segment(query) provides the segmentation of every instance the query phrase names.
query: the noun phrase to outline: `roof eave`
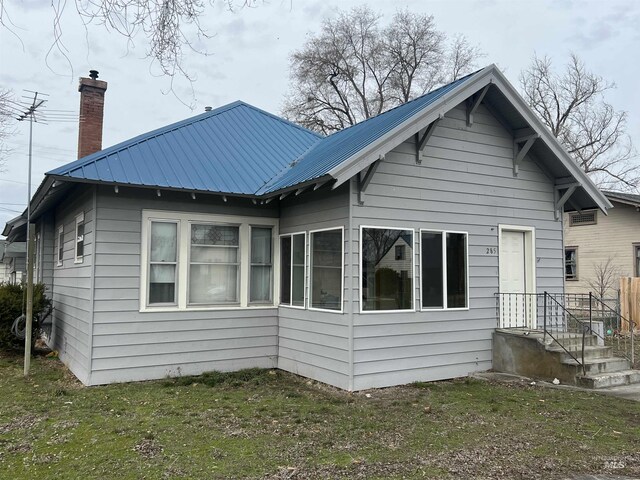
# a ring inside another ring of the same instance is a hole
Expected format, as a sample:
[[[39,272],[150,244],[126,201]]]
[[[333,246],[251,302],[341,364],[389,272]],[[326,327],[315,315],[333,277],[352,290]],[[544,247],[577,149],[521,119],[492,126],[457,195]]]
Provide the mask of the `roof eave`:
[[[468,80],[444,95],[439,99],[363,149],[329,171],[329,175],[336,179],[335,187],[345,182],[377,160],[401,143],[412,133],[426,127],[454,107],[479,90],[490,84],[495,84],[531,127],[540,137],[599,208],[606,214],[608,209],[614,207],[609,201],[565,150],[544,124],[535,116],[521,96],[498,69],[495,65],[490,65],[474,75]]]

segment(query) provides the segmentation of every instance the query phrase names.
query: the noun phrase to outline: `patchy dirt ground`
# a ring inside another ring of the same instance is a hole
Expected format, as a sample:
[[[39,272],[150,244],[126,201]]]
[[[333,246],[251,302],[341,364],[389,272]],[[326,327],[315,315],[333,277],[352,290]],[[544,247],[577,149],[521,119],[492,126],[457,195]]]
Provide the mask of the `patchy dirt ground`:
[[[565,478],[573,474],[610,474],[640,477],[640,404],[589,393],[552,390],[526,384],[503,384],[480,382],[472,379],[420,384],[350,394],[279,371],[251,370],[227,374],[213,372],[204,376],[87,388],[81,386],[56,359],[35,358],[32,378],[24,380],[19,357],[0,353],[0,478],[22,479],[43,478],[105,478],[134,479],[181,478],[328,479],[345,478],[542,479]]]

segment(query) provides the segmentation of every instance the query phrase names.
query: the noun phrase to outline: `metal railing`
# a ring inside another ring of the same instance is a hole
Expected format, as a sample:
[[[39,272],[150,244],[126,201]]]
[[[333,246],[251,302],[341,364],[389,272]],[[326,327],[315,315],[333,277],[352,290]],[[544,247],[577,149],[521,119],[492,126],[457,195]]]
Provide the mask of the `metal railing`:
[[[496,293],[496,313],[499,328],[511,329],[516,328],[542,331],[545,343],[549,337],[585,370],[584,354],[587,335],[592,335],[599,345],[611,346],[615,354],[627,358],[635,368],[634,339],[635,323],[620,314],[617,299],[600,299],[591,293],[581,294],[558,294],[545,292],[541,293]]]

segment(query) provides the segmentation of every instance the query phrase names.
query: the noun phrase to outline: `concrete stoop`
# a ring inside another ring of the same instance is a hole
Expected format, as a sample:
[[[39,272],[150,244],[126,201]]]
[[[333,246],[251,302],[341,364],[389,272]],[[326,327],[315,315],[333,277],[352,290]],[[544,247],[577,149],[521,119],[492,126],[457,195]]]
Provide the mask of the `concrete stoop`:
[[[496,371],[515,374],[552,381],[557,378],[561,383],[596,389],[640,383],[640,370],[632,370],[630,363],[627,359],[613,355],[612,348],[598,345],[598,338],[594,335],[585,336],[584,361],[585,373],[576,358],[582,359],[582,337],[568,334],[556,334],[556,338],[564,347],[542,332],[523,329],[497,329],[494,334],[493,349],[493,367]]]

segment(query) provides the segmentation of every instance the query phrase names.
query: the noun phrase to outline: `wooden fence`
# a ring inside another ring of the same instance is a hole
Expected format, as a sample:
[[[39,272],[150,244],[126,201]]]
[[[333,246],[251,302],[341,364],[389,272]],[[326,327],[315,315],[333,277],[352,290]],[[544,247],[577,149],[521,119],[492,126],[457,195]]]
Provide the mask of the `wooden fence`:
[[[640,277],[622,277],[620,280],[620,312],[621,316],[634,322],[636,331],[640,330]],[[622,330],[624,331],[628,331],[628,324],[623,321]]]

